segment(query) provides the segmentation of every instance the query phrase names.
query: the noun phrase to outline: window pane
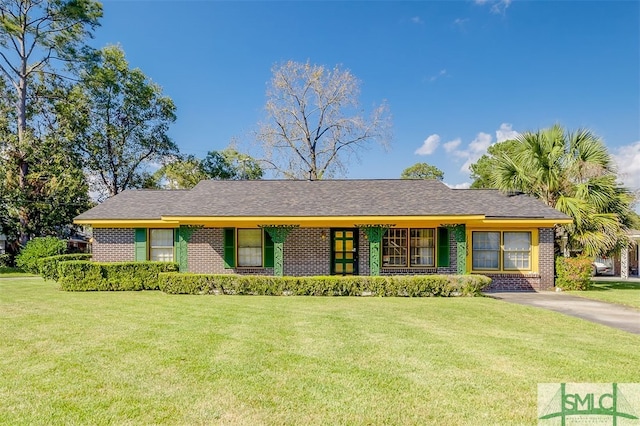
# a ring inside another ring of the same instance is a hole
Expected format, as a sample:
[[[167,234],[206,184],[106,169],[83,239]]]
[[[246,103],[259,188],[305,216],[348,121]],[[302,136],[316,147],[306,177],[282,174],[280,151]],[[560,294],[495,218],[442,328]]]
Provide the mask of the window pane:
[[[149,233],[149,247],[150,245],[149,256],[150,260],[155,261],[160,261],[173,262],[173,252],[174,238],[173,229],[151,229]]]
[[[435,229],[411,229],[410,233],[411,237],[410,243],[411,257],[411,266],[434,266],[435,244]]]
[[[472,234],[472,265],[473,269],[499,269],[500,237],[500,232],[474,232]]]
[[[383,257],[383,266],[407,266],[407,229],[396,229],[392,228],[387,231],[383,239],[383,245],[382,249]]]
[[[262,267],[262,230],[258,229],[239,229],[237,234],[238,244],[238,266],[249,267]]]
[[[505,269],[522,269],[526,270],[530,269],[531,234],[530,232],[504,232],[503,236],[504,242],[503,267]]]

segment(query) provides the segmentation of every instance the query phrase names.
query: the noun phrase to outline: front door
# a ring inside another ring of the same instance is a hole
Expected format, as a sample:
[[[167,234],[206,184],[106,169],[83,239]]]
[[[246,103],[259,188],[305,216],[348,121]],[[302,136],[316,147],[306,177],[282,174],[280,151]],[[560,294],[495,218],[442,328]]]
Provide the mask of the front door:
[[[357,251],[358,243],[358,233],[357,229],[334,229],[331,231],[332,241],[332,259],[331,272],[335,275],[358,275],[358,255]]]

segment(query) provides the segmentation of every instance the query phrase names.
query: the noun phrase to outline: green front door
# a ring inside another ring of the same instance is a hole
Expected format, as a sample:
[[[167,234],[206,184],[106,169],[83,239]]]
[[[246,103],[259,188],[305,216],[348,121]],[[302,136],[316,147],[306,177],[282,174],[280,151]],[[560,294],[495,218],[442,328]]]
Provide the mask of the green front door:
[[[332,245],[332,259],[331,272],[335,275],[358,275],[358,254],[357,250],[358,244],[358,233],[357,229],[334,229],[331,231]]]

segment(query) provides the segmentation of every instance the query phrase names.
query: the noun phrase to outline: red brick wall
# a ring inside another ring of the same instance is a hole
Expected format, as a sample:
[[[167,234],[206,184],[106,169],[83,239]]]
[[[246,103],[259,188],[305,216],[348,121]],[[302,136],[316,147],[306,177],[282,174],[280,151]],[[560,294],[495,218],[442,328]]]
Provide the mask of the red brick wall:
[[[330,275],[330,228],[298,228],[291,231],[284,245],[284,274],[292,276],[317,275]],[[188,264],[189,272],[198,273],[232,273],[273,275],[273,268],[238,268],[224,269],[223,229],[217,228],[202,228],[194,232],[188,245]],[[496,274],[490,275],[494,280],[489,290],[548,290],[554,288],[554,230],[550,228],[539,228],[539,274]],[[135,261],[134,244],[134,229],[96,228],[94,232],[93,254],[96,261]],[[450,252],[450,268],[382,268],[382,275],[455,273],[456,245],[451,232]],[[365,237],[364,232],[359,232],[359,275],[366,275],[370,274],[369,263],[369,242]],[[322,240],[322,231],[325,231],[326,239]]]
[[[291,231],[284,244],[284,275],[293,276],[330,275],[330,230],[322,228],[296,228]],[[324,230],[326,237],[323,241],[322,234]]]
[[[552,290],[555,286],[555,263],[554,246],[555,232],[553,228],[539,228],[539,263],[540,285],[537,290]]]
[[[134,237],[135,233],[133,228],[93,228],[93,241],[92,246],[93,260],[99,262],[135,261]]]

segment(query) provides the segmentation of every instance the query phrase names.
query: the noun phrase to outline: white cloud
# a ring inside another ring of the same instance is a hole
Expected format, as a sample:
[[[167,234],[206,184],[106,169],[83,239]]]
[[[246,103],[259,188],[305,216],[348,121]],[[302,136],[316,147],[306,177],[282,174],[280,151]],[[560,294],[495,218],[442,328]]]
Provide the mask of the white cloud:
[[[447,70],[445,69],[441,69],[437,74],[430,77],[428,81],[433,82],[442,77],[447,75]]]
[[[456,189],[466,189],[470,188],[471,184],[471,182],[462,182],[464,183],[453,184],[445,183],[449,188]]]
[[[463,172],[470,172],[470,165],[474,163],[486,152],[488,148],[492,143],[492,136],[489,134],[483,132],[479,132],[475,139],[468,145],[468,148],[465,152],[466,162],[461,166],[460,171]]]
[[[429,155],[433,153],[439,145],[440,141],[440,136],[436,134],[432,134],[425,139],[422,146],[415,151],[415,154],[422,155]]]
[[[500,127],[496,132],[496,141],[497,143],[517,138],[520,134],[520,133],[512,129],[512,124],[508,123],[502,123]]]
[[[457,18],[452,22],[456,25],[462,26],[463,25],[470,20],[468,19],[470,18]]]
[[[455,139],[447,142],[442,145],[447,153],[450,153],[456,150],[461,143],[461,138],[457,138]]]
[[[412,23],[420,25],[424,24],[424,22],[419,16],[415,16],[410,19]]]
[[[640,190],[640,141],[619,147],[615,151],[612,155],[618,169],[618,176],[625,186],[633,190]]]
[[[506,10],[511,4],[513,0],[474,0],[475,5],[490,5],[490,12],[494,14],[505,14]]]

